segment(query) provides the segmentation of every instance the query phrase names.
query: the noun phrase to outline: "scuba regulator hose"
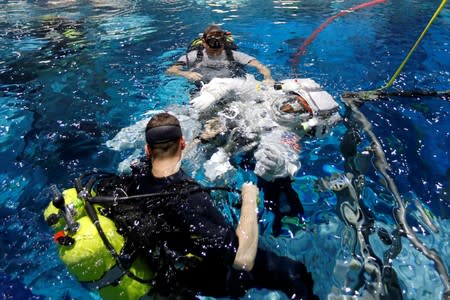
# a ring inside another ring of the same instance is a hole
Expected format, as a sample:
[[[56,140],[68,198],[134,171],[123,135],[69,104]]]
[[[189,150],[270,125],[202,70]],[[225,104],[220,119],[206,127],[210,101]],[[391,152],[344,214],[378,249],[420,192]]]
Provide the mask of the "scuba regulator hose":
[[[113,246],[108,239],[104,232],[102,228],[96,211],[91,202],[90,194],[94,185],[97,181],[99,177],[95,176],[91,176],[87,183],[83,188],[81,180],[84,176],[89,176],[98,172],[94,172],[96,171],[82,175],[80,178],[75,179],[75,187],[77,191],[80,198],[85,201],[85,209],[86,213],[96,228],[98,233],[102,240],[104,244],[114,258],[119,268],[130,278],[140,283],[144,284],[148,284],[152,283],[152,279],[143,279],[139,277],[134,274],[127,268],[123,266],[122,260],[120,256],[116,251]],[[103,173],[98,176],[105,177],[112,174]]]
[[[87,201],[94,204],[105,204],[116,203],[129,200],[151,200],[152,197],[156,199],[159,197],[175,196],[181,194],[186,193],[190,194],[199,192],[204,191],[221,190],[229,192],[240,193],[240,191],[236,189],[223,186],[211,187],[207,187],[199,186],[199,187],[188,189],[182,189],[176,192],[162,192],[145,194],[129,196],[121,196],[123,197],[115,196],[96,196],[91,198]]]
[[[136,281],[140,283],[147,284],[152,283],[152,279],[143,279],[139,277],[132,273],[129,269],[124,267],[121,260],[120,256],[109,241],[104,232],[101,226],[96,212],[92,204],[86,199],[85,205],[85,209],[87,214],[96,228],[104,244],[110,252],[119,267],[127,276]]]

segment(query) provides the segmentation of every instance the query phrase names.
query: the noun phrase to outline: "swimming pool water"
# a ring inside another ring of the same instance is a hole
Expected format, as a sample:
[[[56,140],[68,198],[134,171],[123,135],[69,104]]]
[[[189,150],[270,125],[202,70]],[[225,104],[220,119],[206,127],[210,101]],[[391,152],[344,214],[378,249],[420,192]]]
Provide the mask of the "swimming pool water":
[[[49,185],[54,183],[63,188],[69,187],[79,174],[94,167],[108,171],[115,171],[119,162],[131,153],[116,153],[104,146],[120,129],[141,120],[146,111],[174,104],[187,104],[192,86],[183,79],[167,76],[164,72],[185,50],[187,44],[210,23],[219,23],[233,34],[240,49],[254,56],[271,68],[274,78],[280,80],[297,76],[313,78],[341,102],[340,95],[345,91],[369,90],[383,86],[391,77],[441,2],[410,0],[386,1],[336,18],[311,42],[294,67],[291,62],[306,39],[329,17],[365,1],[282,0],[172,1],[15,1],[0,2],[0,154],[0,241],[0,294],[3,299],[97,299],[96,295],[85,290],[72,278],[58,258],[51,231],[43,220],[42,212],[50,198]],[[391,168],[390,173],[406,203],[408,220],[424,243],[438,252],[448,271],[450,258],[449,236],[450,136],[450,99],[441,97],[390,98],[364,104],[360,109],[372,123],[374,133],[380,140]],[[302,142],[302,167],[294,184],[305,203],[314,229],[287,246],[289,255],[307,260],[317,282],[317,293],[325,300],[333,285],[339,287],[343,279],[333,273],[333,267],[346,250],[337,235],[344,234],[342,222],[335,218],[335,197],[327,193],[318,193],[312,188],[311,177],[318,178],[343,169],[343,161],[339,151],[339,141],[345,129],[339,125],[330,137],[322,140],[306,140]],[[411,57],[393,86],[400,90],[448,90],[450,85],[450,10],[447,4]],[[402,251],[393,263],[406,299],[440,299],[444,287],[432,263],[404,239]],[[376,226],[393,230],[393,197],[383,186],[379,173],[368,173],[364,202],[376,213]],[[414,204],[417,198],[429,211],[440,233],[434,234],[423,225]],[[377,254],[383,253],[385,246],[373,235],[370,240]],[[270,291],[258,291],[254,297],[276,297]],[[302,252],[305,243],[312,247]]]

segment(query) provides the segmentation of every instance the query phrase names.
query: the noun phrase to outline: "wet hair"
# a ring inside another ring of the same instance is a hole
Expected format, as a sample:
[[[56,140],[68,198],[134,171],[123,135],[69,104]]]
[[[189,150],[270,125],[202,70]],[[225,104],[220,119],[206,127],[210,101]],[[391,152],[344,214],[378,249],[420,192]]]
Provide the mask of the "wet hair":
[[[224,32],[220,26],[218,25],[213,24],[211,25],[210,25],[204,30],[203,35],[203,39],[206,39],[209,34],[213,32]]]
[[[224,48],[226,40],[225,33],[221,28],[220,26],[216,25],[209,25],[203,34],[203,41],[212,49],[217,49]]]
[[[153,156],[155,157],[163,155],[166,156],[173,156],[177,152],[179,145],[179,141],[182,136],[181,127],[178,119],[174,116],[168,113],[160,113],[155,115],[151,118],[147,124],[145,131],[146,141],[152,151]]]

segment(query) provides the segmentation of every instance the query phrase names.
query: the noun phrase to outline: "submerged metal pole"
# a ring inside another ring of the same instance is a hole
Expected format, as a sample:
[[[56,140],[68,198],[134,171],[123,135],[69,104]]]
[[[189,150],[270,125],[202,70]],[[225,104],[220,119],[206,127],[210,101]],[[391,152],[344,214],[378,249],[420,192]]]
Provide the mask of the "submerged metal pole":
[[[398,191],[398,189],[394,181],[390,176],[387,171],[389,168],[384,152],[378,139],[372,131],[372,125],[365,116],[357,107],[354,103],[353,98],[343,98],[344,102],[351,110],[356,120],[360,122],[363,127],[363,129],[369,136],[372,142],[372,149],[375,154],[375,165],[377,169],[382,175],[386,182],[387,187],[393,196],[396,202],[396,205],[394,217],[400,228],[414,247],[424,254],[428,258],[434,262],[434,266],[440,277],[444,287],[443,298],[445,300],[450,299],[450,286],[449,277],[445,266],[439,254],[433,249],[429,249],[422,241],[418,239],[416,235],[407,222],[406,217],[406,207]]]

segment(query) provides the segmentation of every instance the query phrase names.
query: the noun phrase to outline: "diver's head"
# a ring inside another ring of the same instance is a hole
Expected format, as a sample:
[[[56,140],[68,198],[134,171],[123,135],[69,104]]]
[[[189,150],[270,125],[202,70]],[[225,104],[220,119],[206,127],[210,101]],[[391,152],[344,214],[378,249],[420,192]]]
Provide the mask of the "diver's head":
[[[274,117],[278,123],[288,127],[295,128],[300,127],[302,123],[307,121],[313,117],[311,108],[305,99],[297,93],[291,92],[284,94],[284,93],[274,100],[272,104],[272,110]]]
[[[312,110],[307,101],[300,95],[296,93],[292,92],[291,92],[287,95],[287,99],[283,102],[279,108],[281,112],[286,113],[308,114],[312,114]]]
[[[209,25],[205,30],[203,34],[202,40],[205,48],[208,51],[215,52],[213,51],[221,52],[224,48],[226,40],[226,34],[219,25]]]
[[[174,157],[180,155],[182,150],[185,148],[185,142],[183,137],[179,120],[174,116],[168,113],[160,113],[153,116],[147,124],[145,131],[146,143],[147,143],[145,148],[147,156],[151,156],[153,159]]]

